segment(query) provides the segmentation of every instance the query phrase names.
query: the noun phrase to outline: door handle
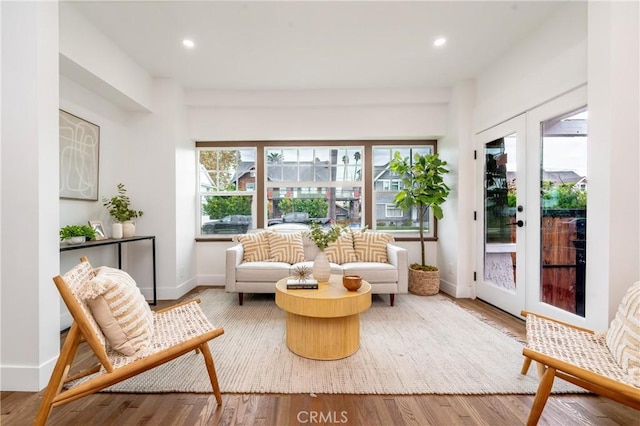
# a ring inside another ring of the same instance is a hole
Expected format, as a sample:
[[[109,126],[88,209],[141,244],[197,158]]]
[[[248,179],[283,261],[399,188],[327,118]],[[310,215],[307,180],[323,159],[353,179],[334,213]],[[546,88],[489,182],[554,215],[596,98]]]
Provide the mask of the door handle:
[[[507,225],[514,226],[523,227],[524,225],[524,221],[520,220],[518,220],[518,221],[510,223]]]

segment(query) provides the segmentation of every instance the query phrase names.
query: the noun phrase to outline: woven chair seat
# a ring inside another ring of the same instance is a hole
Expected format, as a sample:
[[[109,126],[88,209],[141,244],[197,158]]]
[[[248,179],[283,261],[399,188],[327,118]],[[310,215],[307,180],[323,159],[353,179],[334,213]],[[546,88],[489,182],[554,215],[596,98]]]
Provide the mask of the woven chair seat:
[[[154,313],[154,333],[152,337],[150,345],[146,348],[141,350],[132,356],[126,356],[118,352],[111,349],[107,349],[107,354],[114,368],[119,368],[140,359],[144,358],[208,332],[216,328],[209,322],[197,301],[179,306],[169,311],[165,311],[158,313]],[[106,371],[103,366],[100,373],[105,373]]]
[[[545,354],[565,362],[620,382],[625,382],[627,375],[617,363],[606,345],[604,333],[591,333],[562,325],[537,316],[533,314],[529,314],[526,321],[527,347],[532,350]]]

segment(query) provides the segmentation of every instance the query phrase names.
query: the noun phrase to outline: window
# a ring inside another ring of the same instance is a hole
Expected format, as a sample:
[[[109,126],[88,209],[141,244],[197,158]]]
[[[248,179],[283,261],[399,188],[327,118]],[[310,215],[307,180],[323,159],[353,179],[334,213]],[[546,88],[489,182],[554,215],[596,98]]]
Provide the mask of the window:
[[[419,229],[418,211],[414,209],[406,212],[396,208],[393,201],[397,193],[402,187],[401,177],[391,171],[388,167],[396,151],[404,158],[412,158],[416,154],[430,154],[434,152],[435,145],[419,146],[408,146],[380,146],[373,147],[373,169],[375,209],[374,213],[375,229],[396,232],[408,236],[414,236]],[[429,225],[434,222],[431,213],[425,217],[424,231],[427,236],[434,236],[433,228]]]
[[[253,228],[261,228],[280,223],[341,223],[354,228],[365,226],[369,229],[393,232],[398,237],[414,238],[418,235],[417,211],[406,212],[395,207],[394,197],[402,187],[402,177],[389,171],[389,164],[396,151],[404,157],[435,152],[435,141],[363,141],[334,141],[330,142],[314,141],[288,142],[268,141],[248,142],[233,142],[234,147],[224,146],[219,142],[197,142],[199,175],[199,200],[202,216],[199,226],[200,234],[209,237],[247,232]],[[434,236],[433,220],[429,217],[424,223],[428,238]]]
[[[385,205],[385,216],[388,218],[401,218],[404,216],[404,212],[393,204],[389,204]]]
[[[256,149],[215,148],[198,150],[198,180],[201,216],[200,229],[202,234],[234,234],[246,232],[253,227],[253,223],[255,180],[255,163]]]
[[[272,147],[265,149],[267,225],[290,222],[303,223],[315,222],[324,223],[337,222],[353,227],[361,227],[362,185],[362,166],[363,148],[356,146],[344,147],[320,147],[304,148]]]

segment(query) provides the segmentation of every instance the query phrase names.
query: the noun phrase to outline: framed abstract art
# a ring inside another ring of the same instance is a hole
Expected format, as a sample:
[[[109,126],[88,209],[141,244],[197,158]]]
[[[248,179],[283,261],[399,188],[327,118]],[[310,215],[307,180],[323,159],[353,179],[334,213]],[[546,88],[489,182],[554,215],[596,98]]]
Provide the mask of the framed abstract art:
[[[60,199],[73,199],[94,201],[98,200],[99,158],[100,132],[99,126],[60,109],[59,114],[59,139]]]

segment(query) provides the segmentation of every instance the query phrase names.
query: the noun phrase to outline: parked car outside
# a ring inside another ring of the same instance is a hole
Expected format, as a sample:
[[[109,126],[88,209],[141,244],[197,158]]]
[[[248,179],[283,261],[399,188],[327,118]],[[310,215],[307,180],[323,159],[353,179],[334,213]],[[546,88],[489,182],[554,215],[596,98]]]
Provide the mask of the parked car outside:
[[[219,220],[210,221],[203,224],[201,229],[203,234],[235,234],[246,233],[252,224],[252,217],[249,215],[228,215]]]
[[[294,212],[283,215],[281,218],[273,218],[268,220],[267,225],[270,226],[278,224],[287,223],[298,223],[302,224],[317,223],[324,225],[330,222],[330,218],[310,218],[308,212]]]

